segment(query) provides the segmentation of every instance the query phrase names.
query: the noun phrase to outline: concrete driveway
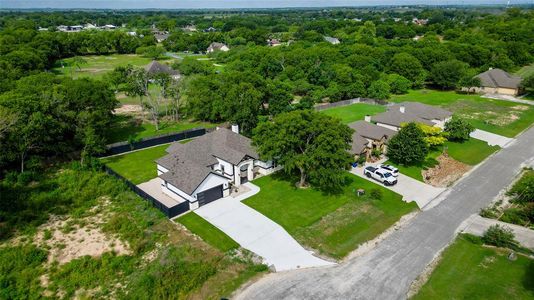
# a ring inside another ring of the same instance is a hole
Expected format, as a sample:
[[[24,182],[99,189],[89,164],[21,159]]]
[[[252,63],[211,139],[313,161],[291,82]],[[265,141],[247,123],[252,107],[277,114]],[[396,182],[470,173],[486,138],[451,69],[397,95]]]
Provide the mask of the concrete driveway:
[[[264,258],[264,262],[268,265],[273,265],[276,271],[286,271],[301,268],[334,265],[334,263],[320,259],[312,254],[312,252],[305,249],[295,240],[279,225],[265,216],[241,202],[243,200],[259,192],[259,187],[251,183],[245,183],[246,187],[250,189],[250,191],[235,198],[230,196],[210,203],[193,211],[224,232],[238,243],[244,248],[249,250]]]
[[[410,202],[415,201],[420,209],[424,207],[445,190],[445,188],[440,188],[434,187],[402,174],[397,177],[398,183],[393,186],[385,186],[379,182],[366,177],[363,173],[364,167],[351,168],[351,173],[383,186],[403,196],[403,200],[406,202]],[[365,166],[376,166],[380,163],[375,164],[368,164]]]
[[[470,135],[470,137],[484,141],[488,143],[488,145],[492,146],[497,145],[501,147],[501,148],[505,148],[513,139],[485,131],[479,129],[475,129]]]

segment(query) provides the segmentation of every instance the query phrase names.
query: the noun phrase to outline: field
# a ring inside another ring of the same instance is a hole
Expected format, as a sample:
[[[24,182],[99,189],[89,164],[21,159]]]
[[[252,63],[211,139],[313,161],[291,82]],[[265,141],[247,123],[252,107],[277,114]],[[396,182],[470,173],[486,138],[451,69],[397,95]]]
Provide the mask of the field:
[[[514,137],[534,123],[534,106],[524,105],[501,100],[487,99],[477,95],[460,94],[453,92],[430,90],[414,90],[405,95],[394,95],[390,101],[395,102],[412,101],[441,106],[470,121],[476,128],[508,137]]]
[[[201,237],[204,241],[223,252],[239,248],[239,244],[233,240],[223,232],[193,212],[191,212],[176,219],[177,222],[185,226],[188,230],[197,235]]]
[[[87,62],[79,65],[80,69],[74,62],[77,58],[69,58],[57,61],[52,71],[57,74],[75,78],[84,77],[89,77],[99,79],[106,73],[114,69],[119,66],[126,66],[130,64],[137,67],[143,67],[150,63],[152,59],[133,54],[110,54],[112,55],[84,56],[81,57]]]
[[[522,77],[523,78],[527,77],[533,74],[534,74],[534,64],[530,64],[532,65],[525,66],[515,73],[517,75]]]
[[[322,111],[324,113],[331,116],[339,118],[344,124],[348,124],[360,120],[364,120],[365,115],[374,115],[386,111],[386,107],[379,105],[375,105],[363,103],[359,103],[346,106],[327,109]]]
[[[511,262],[507,257],[509,250],[490,248],[482,246],[476,237],[460,235],[453,244],[446,249],[441,261],[430,277],[428,281],[413,299],[534,299],[534,261],[521,255],[517,255],[517,260]]]
[[[199,127],[208,128],[216,126],[216,124],[214,124],[203,122],[199,122],[184,120],[178,122],[168,121],[161,121],[159,125],[159,130],[156,131],[155,125],[149,122],[144,122],[142,123],[137,121],[131,117],[127,116],[118,116],[114,125],[107,131],[107,139],[108,143],[127,141],[131,138],[135,140],[168,133],[178,132]]]
[[[297,189],[294,185],[295,181],[284,178],[280,173],[260,178],[253,182],[261,188],[261,192],[243,202],[282,226],[300,243],[306,246],[317,250],[322,254],[337,258],[342,258],[363,243],[374,238],[388,228],[406,214],[416,209],[415,203],[404,203],[401,196],[376,184],[347,173],[347,184],[339,194],[328,194],[311,188],[307,189]],[[356,190],[362,188],[366,191],[366,195],[357,197]]]
[[[78,166],[63,165],[40,174],[0,181],[2,225],[0,229],[0,270],[2,286],[0,290],[0,299],[76,298],[81,299],[112,298],[157,299],[217,299],[230,296],[233,290],[256,275],[266,271],[266,266],[254,264],[246,251],[236,250],[238,254],[226,253],[191,235],[188,231],[166,219],[158,210],[132,192],[120,181],[100,171],[83,170]],[[58,227],[49,226],[58,222],[65,225]],[[83,255],[91,250],[90,255]]]

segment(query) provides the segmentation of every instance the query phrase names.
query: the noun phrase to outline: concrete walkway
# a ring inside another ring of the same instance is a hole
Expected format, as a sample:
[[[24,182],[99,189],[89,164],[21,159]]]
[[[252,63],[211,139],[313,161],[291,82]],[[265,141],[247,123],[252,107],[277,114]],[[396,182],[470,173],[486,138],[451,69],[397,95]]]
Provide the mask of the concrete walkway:
[[[485,94],[487,95],[483,95],[482,97],[490,99],[499,100],[523,104],[532,105],[534,106],[534,101],[530,100],[521,99],[510,95],[490,94]]]
[[[251,190],[234,198],[230,196],[210,203],[195,210],[194,212],[224,232],[238,243],[244,248],[249,250],[264,258],[266,265],[273,265],[276,271],[284,271],[302,268],[334,265],[334,263],[320,259],[312,254],[312,252],[305,249],[296,241],[279,225],[265,216],[241,202],[243,200],[250,197],[259,192],[260,188],[251,183],[245,183],[244,185]]]
[[[513,141],[513,139],[485,131],[479,129],[475,129],[470,135],[470,137],[484,141],[488,143],[488,145],[492,146],[497,145],[503,148],[508,147],[509,143]]]
[[[373,179],[367,178],[363,173],[364,167],[359,167],[355,168],[352,168],[350,172],[365,179],[378,184],[403,196],[403,201],[408,202],[415,201],[420,209],[424,207],[445,190],[445,188],[439,188],[429,185],[403,174],[399,174],[397,184],[393,186],[385,186]],[[380,163],[368,164],[365,166],[376,166]]]
[[[484,218],[474,213],[469,219],[468,218],[458,230],[478,236],[482,236],[484,233],[490,226],[498,224],[499,225],[511,229],[515,236],[515,239],[522,245],[530,249],[534,250],[534,230],[529,229],[524,227],[513,224],[507,223],[492,219]]]

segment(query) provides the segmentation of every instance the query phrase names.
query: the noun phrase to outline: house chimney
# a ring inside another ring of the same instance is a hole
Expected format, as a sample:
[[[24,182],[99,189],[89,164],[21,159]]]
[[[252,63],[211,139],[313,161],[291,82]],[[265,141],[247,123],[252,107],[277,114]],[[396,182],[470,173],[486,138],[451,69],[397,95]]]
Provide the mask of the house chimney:
[[[371,122],[371,116],[369,115],[365,115],[365,119],[363,119],[367,122]]]
[[[399,108],[399,109],[401,113],[405,113],[405,106],[403,105],[402,104]]]
[[[231,127],[231,130],[236,133],[239,134],[239,125],[235,124],[234,123]]]

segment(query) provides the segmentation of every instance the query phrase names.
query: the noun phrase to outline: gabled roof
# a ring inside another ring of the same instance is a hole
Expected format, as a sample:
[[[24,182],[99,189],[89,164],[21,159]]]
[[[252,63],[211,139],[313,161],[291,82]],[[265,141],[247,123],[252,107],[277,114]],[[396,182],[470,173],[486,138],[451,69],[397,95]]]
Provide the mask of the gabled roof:
[[[154,60],[148,64],[145,68],[145,69],[149,74],[166,73],[170,75],[177,75],[180,73],[166,65],[160,63]]]
[[[476,76],[481,80],[481,86],[486,87],[490,87],[499,88],[497,87],[517,89],[520,85],[522,80],[521,77],[515,76],[508,73],[500,69],[491,69],[487,71],[480,74]]]
[[[363,152],[366,149],[369,142],[368,140],[360,135],[356,132],[354,132],[352,136],[351,153],[355,154],[359,154]]]
[[[219,50],[223,47],[227,47],[224,43],[214,42],[209,45],[208,49]]]
[[[158,176],[161,178],[187,193],[192,194],[196,188],[211,172],[211,166],[218,162],[217,157],[234,165],[239,164],[244,158],[249,157],[257,159],[258,155],[252,147],[250,139],[225,128],[221,128],[195,139],[189,143],[183,144],[175,142],[166,150],[169,154],[157,160],[157,163],[170,171]]]
[[[440,120],[444,120],[447,118],[452,116],[452,112],[451,112],[439,107],[425,104],[417,102],[404,102],[402,103],[396,104],[389,107],[389,110],[400,111],[400,107],[404,106],[406,112],[413,114],[423,119],[432,120],[436,119]]]
[[[398,133],[393,130],[368,122],[364,121],[357,121],[347,125],[351,128],[354,129],[357,134],[362,137],[374,140],[380,140],[385,137],[386,141]]]
[[[400,127],[404,123],[408,123],[413,122],[425,124],[431,126],[435,124],[429,120],[421,118],[414,114],[406,112],[402,113],[398,110],[389,110],[389,111],[376,115],[372,117],[372,121],[375,122],[393,126]]]

